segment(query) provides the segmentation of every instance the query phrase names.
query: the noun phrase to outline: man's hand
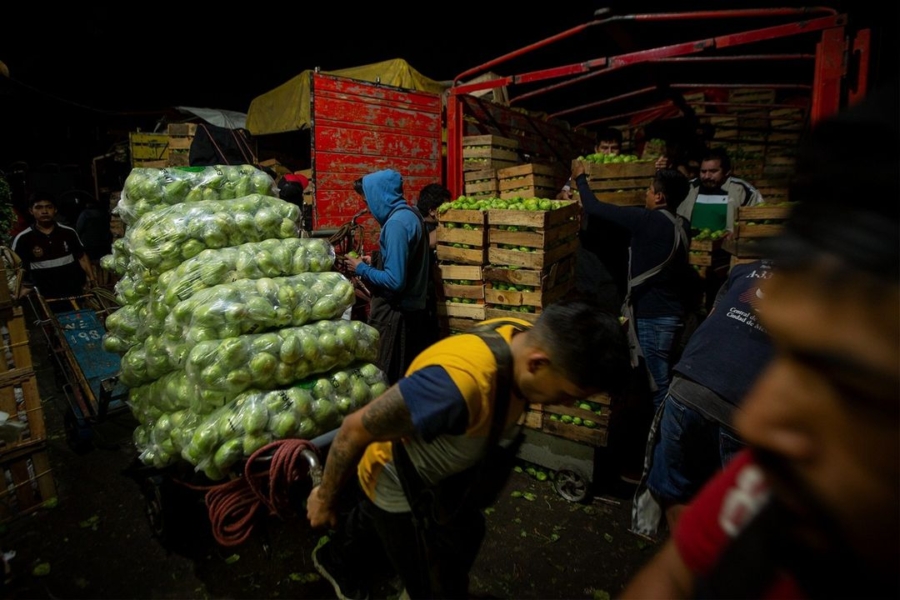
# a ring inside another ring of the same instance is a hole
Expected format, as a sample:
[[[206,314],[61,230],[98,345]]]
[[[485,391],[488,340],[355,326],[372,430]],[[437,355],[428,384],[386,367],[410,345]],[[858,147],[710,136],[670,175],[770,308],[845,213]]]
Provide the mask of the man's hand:
[[[345,255],[342,259],[344,267],[352,272],[355,272],[356,268],[360,263],[365,262],[365,260],[357,257],[353,257]]]
[[[562,189],[556,196],[556,200],[571,200],[573,195],[572,194],[571,189]]]
[[[577,159],[572,161],[571,171],[571,179],[574,181],[577,177],[586,173],[585,167],[583,162]]]
[[[660,156],[655,163],[655,167],[657,170],[668,169],[669,167],[669,159],[665,156]]]
[[[310,523],[313,528],[321,527],[326,525],[334,529],[337,525],[337,514],[333,507],[329,506],[321,497],[320,493],[320,486],[315,486],[311,491],[307,500],[307,517]]]

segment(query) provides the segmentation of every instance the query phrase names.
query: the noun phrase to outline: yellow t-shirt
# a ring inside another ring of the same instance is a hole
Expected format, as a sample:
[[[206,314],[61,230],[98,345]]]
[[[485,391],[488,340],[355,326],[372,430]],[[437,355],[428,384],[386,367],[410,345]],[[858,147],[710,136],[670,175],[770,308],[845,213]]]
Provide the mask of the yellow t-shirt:
[[[475,464],[483,454],[493,417],[497,364],[493,354],[484,341],[476,335],[463,333],[443,339],[422,352],[411,364],[405,377],[398,384],[416,427],[416,434],[405,441],[406,447],[412,461],[423,480],[430,485]],[[367,448],[358,466],[358,477],[362,489],[375,505],[389,512],[406,512],[409,507],[392,461],[391,442],[375,442]],[[507,427],[513,426],[524,411],[526,402],[512,392],[506,421]],[[496,331],[509,343],[516,328],[512,325],[502,325]],[[526,321],[511,319],[522,330],[532,326]],[[483,323],[490,324],[500,320],[492,319]]]

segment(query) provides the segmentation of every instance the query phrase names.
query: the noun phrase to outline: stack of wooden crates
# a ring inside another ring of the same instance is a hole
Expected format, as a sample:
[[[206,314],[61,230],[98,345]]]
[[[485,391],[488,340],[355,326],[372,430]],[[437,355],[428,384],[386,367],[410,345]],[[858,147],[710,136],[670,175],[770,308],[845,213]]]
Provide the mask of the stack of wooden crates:
[[[535,322],[543,307],[564,297],[574,286],[575,255],[579,242],[578,237],[580,209],[575,202],[569,202],[565,206],[552,210],[512,210],[498,209],[476,210],[447,210],[439,216],[437,255],[445,300],[438,307],[445,333],[450,334],[466,330],[476,323],[487,318],[514,317]]]
[[[197,124],[193,123],[170,123],[165,133],[130,132],[129,137],[129,148],[131,156],[131,164],[133,168],[159,168],[189,166],[189,158],[190,148],[196,133]]]
[[[0,359],[0,410],[6,415],[2,426],[3,434],[0,438],[0,467],[3,479],[0,489],[0,523],[5,523],[33,512],[56,497],[56,490],[47,454],[45,422],[29,345],[28,332],[22,307],[16,301],[21,272],[3,261],[0,265],[0,326],[3,355]]]

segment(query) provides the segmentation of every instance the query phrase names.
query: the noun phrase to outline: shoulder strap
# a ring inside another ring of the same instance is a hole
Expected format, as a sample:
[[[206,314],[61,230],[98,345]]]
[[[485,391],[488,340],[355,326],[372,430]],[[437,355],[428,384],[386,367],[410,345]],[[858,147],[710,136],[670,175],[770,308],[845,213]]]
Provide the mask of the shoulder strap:
[[[671,261],[679,247],[688,245],[686,233],[683,226],[680,221],[667,210],[659,211],[672,222],[675,229],[674,243],[669,255],[662,263],[642,273],[636,277],[628,279],[628,291],[650,278],[658,273]],[[629,263],[630,261],[630,250],[629,252]]]
[[[492,352],[498,365],[494,412],[486,445],[486,449],[496,444],[500,437],[508,410],[512,376],[512,361],[508,343],[495,329],[505,325],[512,325],[520,330],[524,329],[523,325],[514,321],[502,320],[495,323],[478,325],[467,332],[480,337]],[[417,500],[422,497],[421,493],[426,487],[410,458],[402,441],[392,441],[392,454],[402,487],[416,519],[421,517]],[[482,459],[475,468],[479,468],[485,463]]]

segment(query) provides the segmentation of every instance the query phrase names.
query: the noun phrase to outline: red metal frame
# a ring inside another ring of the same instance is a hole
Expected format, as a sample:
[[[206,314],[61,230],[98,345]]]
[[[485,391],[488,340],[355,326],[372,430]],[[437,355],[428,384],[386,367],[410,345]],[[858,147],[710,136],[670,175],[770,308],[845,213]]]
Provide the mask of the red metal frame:
[[[453,194],[459,194],[463,184],[461,155],[464,109],[459,96],[472,92],[519,84],[566,78],[562,81],[514,97],[510,102],[519,104],[530,98],[567,87],[622,68],[639,64],[697,60],[753,60],[754,55],[736,57],[694,57],[690,55],[815,32],[822,32],[814,54],[796,53],[781,55],[755,55],[759,60],[783,60],[815,58],[812,88],[813,107],[811,113],[813,122],[839,110],[842,78],[846,75],[845,55],[847,46],[845,39],[846,16],[828,7],[721,10],[617,16],[591,21],[504,55],[461,73],[453,80],[457,83],[450,90],[447,106],[447,139],[448,149],[447,182]],[[504,63],[582,33],[591,28],[615,22],[634,21],[645,22],[682,21],[771,17],[797,16],[803,18],[787,23],[644,50],[498,78],[485,82],[462,84],[462,79],[479,75]],[[554,117],[647,93],[651,88],[642,88],[610,98],[557,112]],[[868,65],[868,40],[858,36],[861,56]],[[621,117],[659,109],[660,105],[617,115]],[[604,118],[581,124],[591,124],[608,120]],[[865,76],[861,75],[857,83],[866,84]]]

